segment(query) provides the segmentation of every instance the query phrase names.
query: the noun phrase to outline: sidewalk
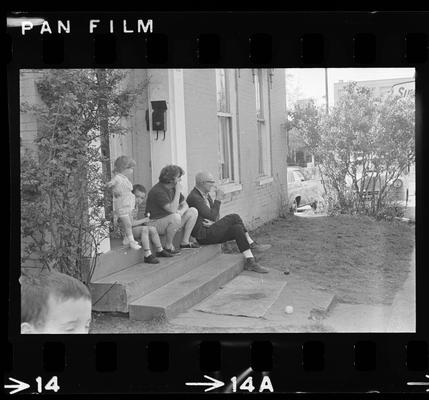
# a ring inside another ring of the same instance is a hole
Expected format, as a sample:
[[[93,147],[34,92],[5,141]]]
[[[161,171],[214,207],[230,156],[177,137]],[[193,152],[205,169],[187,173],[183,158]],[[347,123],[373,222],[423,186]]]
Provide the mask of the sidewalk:
[[[409,275],[400,291],[397,294],[392,304],[392,313],[388,325],[387,332],[415,332],[416,328],[416,300],[415,277],[415,262],[411,269]],[[415,260],[415,249],[414,249],[412,258]]]
[[[413,221],[415,221],[415,196],[409,196],[409,198],[407,206],[404,213],[404,217],[409,219]]]

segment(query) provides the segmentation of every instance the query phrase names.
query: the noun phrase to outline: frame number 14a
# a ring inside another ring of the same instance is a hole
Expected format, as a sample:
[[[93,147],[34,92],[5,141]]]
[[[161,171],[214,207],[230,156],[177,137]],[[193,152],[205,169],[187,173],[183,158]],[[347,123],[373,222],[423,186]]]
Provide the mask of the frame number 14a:
[[[256,388],[253,384],[253,380],[251,376],[248,377],[248,378],[244,380],[245,381],[239,385],[241,386],[238,386],[238,390],[243,391],[253,392]],[[270,379],[269,376],[264,376],[258,390],[260,392],[267,390],[272,393],[274,390]],[[232,386],[232,392],[237,392],[237,376],[236,378],[235,376],[231,378]]]
[[[241,383],[241,379],[235,376],[230,379],[231,383],[226,390],[230,390],[234,393],[238,391],[245,391],[252,392],[257,389],[261,392],[267,391],[272,392],[274,391],[271,381],[269,376],[264,376],[261,383],[258,388],[254,387],[252,375],[250,376]],[[207,392],[225,386],[225,383],[217,379],[211,377],[207,375],[203,376],[209,381],[199,382],[186,382],[185,384],[188,386],[198,386],[205,387],[204,391]]]

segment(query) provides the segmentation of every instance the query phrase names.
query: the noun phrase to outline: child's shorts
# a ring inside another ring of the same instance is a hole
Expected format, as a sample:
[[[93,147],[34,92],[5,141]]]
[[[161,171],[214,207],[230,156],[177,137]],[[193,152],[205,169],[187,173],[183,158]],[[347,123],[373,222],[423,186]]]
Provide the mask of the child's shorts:
[[[129,216],[131,214],[135,207],[135,198],[134,194],[130,193],[132,195],[125,196],[121,196],[117,198],[114,198],[113,206],[114,210],[114,211],[117,217]]]

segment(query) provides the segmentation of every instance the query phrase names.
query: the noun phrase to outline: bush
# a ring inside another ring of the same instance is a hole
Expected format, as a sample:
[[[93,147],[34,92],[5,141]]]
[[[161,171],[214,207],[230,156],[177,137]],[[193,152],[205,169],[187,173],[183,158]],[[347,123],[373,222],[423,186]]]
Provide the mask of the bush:
[[[90,280],[101,244],[109,235],[110,221],[110,208],[106,206],[112,195],[105,190],[105,182],[110,179],[110,160],[103,150],[111,135],[121,135],[127,132],[120,120],[128,116],[137,100],[141,88],[122,88],[125,76],[121,70],[60,69],[47,71],[35,82],[41,101],[35,104],[21,103],[21,111],[35,116],[38,122],[37,136],[34,140],[35,150],[21,152],[21,189],[23,194],[21,202],[22,263],[35,252],[42,266],[48,269],[55,269],[84,281]],[[90,264],[88,273],[88,259]]]
[[[392,203],[383,204],[379,209],[375,216],[376,220],[384,220],[391,221],[395,219],[396,218],[402,218],[404,215],[404,206],[396,202],[392,202]]]

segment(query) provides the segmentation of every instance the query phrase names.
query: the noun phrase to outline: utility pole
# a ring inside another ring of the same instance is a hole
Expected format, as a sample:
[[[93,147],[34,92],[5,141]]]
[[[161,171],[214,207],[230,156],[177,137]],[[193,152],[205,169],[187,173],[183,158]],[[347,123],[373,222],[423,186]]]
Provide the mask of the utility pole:
[[[326,114],[330,113],[329,112],[329,108],[328,91],[328,70],[329,69],[325,68],[325,85],[326,103]]]

